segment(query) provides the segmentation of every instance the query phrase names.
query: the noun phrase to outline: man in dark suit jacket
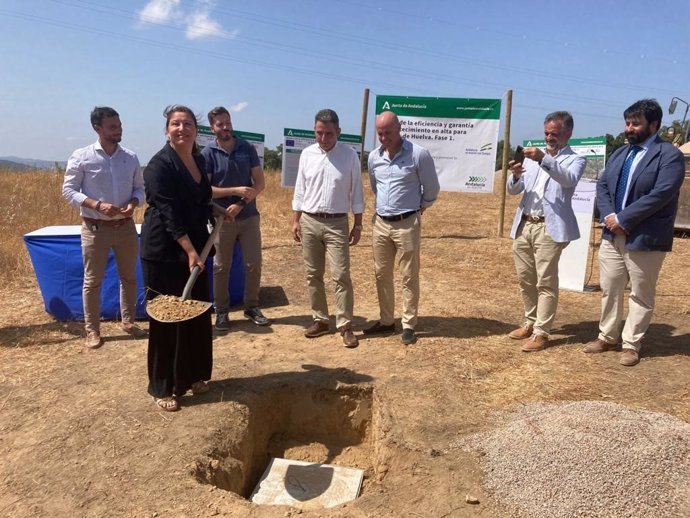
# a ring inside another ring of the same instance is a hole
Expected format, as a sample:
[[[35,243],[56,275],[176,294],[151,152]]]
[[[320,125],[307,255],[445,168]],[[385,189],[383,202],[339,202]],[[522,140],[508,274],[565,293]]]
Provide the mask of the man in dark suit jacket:
[[[628,143],[614,152],[597,184],[597,202],[604,227],[599,255],[600,281],[603,294],[601,315],[598,338],[585,346],[584,353],[597,353],[615,349],[622,338],[621,365],[630,366],[638,364],[642,339],[650,324],[653,312],[657,279],[666,253],[672,250],[675,217],[678,205],[679,191],[684,179],[684,160],[681,151],[657,136],[663,112],[656,100],[644,99],[635,103],[624,111],[625,131]],[[623,323],[624,291],[629,280],[631,285],[628,318]]]

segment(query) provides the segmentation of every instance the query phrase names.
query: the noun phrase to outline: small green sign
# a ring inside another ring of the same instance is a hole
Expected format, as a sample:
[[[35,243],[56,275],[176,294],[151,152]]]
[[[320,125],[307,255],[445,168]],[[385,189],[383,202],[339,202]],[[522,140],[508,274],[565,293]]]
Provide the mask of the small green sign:
[[[577,139],[570,139],[567,144],[572,147],[595,146],[601,146],[606,144],[606,138],[602,136],[603,137],[593,137]],[[531,139],[523,141],[523,147],[546,147],[546,142],[542,139]]]
[[[253,142],[265,142],[265,135],[251,132],[233,130],[234,135],[245,140]]]

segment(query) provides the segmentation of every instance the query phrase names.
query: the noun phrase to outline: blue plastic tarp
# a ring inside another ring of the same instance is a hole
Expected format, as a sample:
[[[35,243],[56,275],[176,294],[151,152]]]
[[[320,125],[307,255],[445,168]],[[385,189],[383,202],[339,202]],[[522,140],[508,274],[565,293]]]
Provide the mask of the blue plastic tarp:
[[[24,239],[36,274],[46,311],[59,320],[84,320],[82,299],[83,271],[83,261],[81,251],[80,226],[74,225],[46,227],[24,235]],[[107,320],[120,318],[119,291],[119,282],[114,255],[111,251],[108,258],[105,276],[101,286],[101,318]],[[240,304],[243,298],[245,269],[240,247],[236,242],[230,279],[230,304]],[[138,286],[137,305],[137,318],[145,319],[145,296],[140,263],[137,262],[137,282]],[[210,286],[212,286],[212,258],[208,258],[207,265]]]

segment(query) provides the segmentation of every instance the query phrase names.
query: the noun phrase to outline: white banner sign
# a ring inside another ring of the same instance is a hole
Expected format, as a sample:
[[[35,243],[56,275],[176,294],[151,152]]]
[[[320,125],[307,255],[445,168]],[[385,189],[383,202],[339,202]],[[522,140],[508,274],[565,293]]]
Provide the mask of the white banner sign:
[[[376,114],[386,111],[392,111],[397,115],[401,123],[401,132],[403,137],[429,150],[434,160],[442,190],[492,193],[493,189],[501,103],[500,99],[476,99],[421,97],[376,96]]]

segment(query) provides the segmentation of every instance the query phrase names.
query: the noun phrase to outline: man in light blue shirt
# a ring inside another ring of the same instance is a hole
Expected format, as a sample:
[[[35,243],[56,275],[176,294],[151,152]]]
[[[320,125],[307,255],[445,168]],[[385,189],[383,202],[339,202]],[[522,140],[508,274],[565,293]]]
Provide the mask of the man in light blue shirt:
[[[110,107],[95,107],[91,114],[91,123],[98,136],[96,143],[74,151],[67,163],[62,192],[64,198],[74,207],[79,209],[83,222],[81,232],[82,251],[84,263],[83,301],[86,336],[85,347],[96,349],[102,345],[100,334],[100,288],[104,276],[110,249],[114,251],[120,282],[120,303],[123,330],[137,338],[145,337],[147,333],[135,324],[137,292],[136,277],[136,267],[138,256],[138,238],[133,216],[134,209],[144,202],[144,183],[137,156],[131,151],[119,145],[122,135],[122,126],[118,113]]]
[[[415,329],[418,313],[421,228],[421,214],[434,203],[440,190],[438,178],[433,159],[427,150],[401,137],[401,126],[397,115],[387,110],[376,117],[376,130],[381,145],[369,154],[368,165],[371,186],[375,196],[376,213],[372,233],[376,281],[381,319],[363,331],[365,335],[391,333],[395,330],[394,317],[395,299],[394,276],[395,259],[399,252],[399,265],[402,281],[403,304],[402,317],[402,342],[408,346],[416,341]]]

